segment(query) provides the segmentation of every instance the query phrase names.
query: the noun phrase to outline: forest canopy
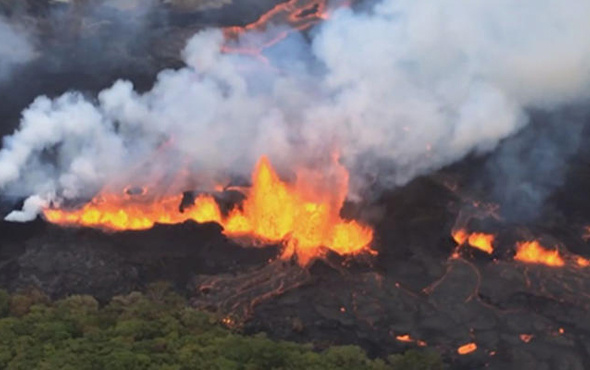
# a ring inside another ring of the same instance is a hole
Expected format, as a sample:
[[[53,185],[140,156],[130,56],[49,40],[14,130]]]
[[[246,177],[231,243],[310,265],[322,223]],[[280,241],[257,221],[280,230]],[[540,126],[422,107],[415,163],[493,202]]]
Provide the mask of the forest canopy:
[[[271,340],[263,334],[247,336],[232,331],[222,325],[213,315],[190,308],[182,297],[176,294],[164,284],[155,284],[144,293],[134,292],[124,296],[114,297],[107,305],[101,305],[91,296],[76,295],[52,302],[46,296],[35,290],[11,295],[0,289],[0,369],[47,369],[78,370],[109,369],[113,370],[134,369],[166,369],[170,370],[209,369],[379,369],[419,370],[442,369],[442,361],[435,352],[411,350],[402,355],[394,355],[384,359],[369,359],[363,350],[355,346],[334,346],[319,352],[310,345]]]

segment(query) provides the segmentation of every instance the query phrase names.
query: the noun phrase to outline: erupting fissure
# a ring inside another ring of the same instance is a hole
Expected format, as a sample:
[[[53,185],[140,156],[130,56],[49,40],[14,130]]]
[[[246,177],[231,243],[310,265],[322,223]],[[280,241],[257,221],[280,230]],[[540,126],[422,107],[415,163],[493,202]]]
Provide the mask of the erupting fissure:
[[[241,207],[235,207],[224,217],[217,202],[211,195],[203,194],[196,198],[194,205],[180,212],[179,208],[183,195],[170,196],[157,199],[149,198],[148,194],[133,195],[123,191],[122,195],[100,194],[81,208],[72,210],[48,208],[44,210],[44,216],[49,222],[65,225],[96,227],[112,230],[138,230],[150,228],[156,223],[173,224],[191,220],[198,222],[217,222],[223,226],[225,234],[231,237],[253,237],[268,242],[284,242],[285,248],[283,257],[287,258],[296,255],[300,264],[305,265],[314,257],[321,256],[325,247],[339,254],[353,254],[368,250],[373,237],[372,229],[357,222],[340,218],[340,211],[347,195],[348,171],[335,160],[333,164],[336,180],[330,183],[332,187],[319,189],[309,183],[317,183],[324,175],[313,171],[301,170],[297,172],[297,180],[293,185],[281,180],[266,157],[261,157],[252,176],[252,185]]]
[[[480,233],[475,232],[470,234],[464,229],[460,229],[452,233],[454,241],[460,246],[465,244],[489,254],[492,254],[494,249],[493,247],[494,237],[492,234]]]
[[[561,267],[565,265],[565,261],[560,255],[558,250],[551,251],[543,248],[538,241],[532,241],[528,242],[522,242],[517,244],[517,250],[514,258],[515,260],[527,263],[543,264],[548,266],[557,267]]]

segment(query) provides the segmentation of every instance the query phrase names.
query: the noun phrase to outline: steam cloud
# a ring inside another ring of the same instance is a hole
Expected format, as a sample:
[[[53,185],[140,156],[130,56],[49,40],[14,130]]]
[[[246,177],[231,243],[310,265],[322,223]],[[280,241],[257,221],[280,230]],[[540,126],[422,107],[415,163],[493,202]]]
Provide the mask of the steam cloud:
[[[590,87],[590,21],[590,3],[576,0],[470,1],[437,1],[384,0],[365,12],[342,9],[311,32],[311,43],[296,33],[266,53],[274,68],[242,56],[221,53],[222,31],[212,29],[195,34],[184,50],[185,69],[161,71],[153,90],[139,95],[128,81],[119,81],[92,100],[72,91],[54,100],[39,96],[23,113],[20,129],[5,139],[0,156],[0,186],[13,194],[34,195],[22,210],[7,216],[12,220],[30,220],[46,202],[89,196],[111,181],[158,181],[187,167],[196,178],[187,175],[176,187],[197,183],[205,187],[222,173],[248,174],[259,155],[267,154],[278,167],[291,168],[337,149],[351,172],[352,195],[364,188],[367,177],[375,177],[383,187],[397,186],[473,153],[484,153],[495,149],[501,140],[516,133],[528,123],[527,108],[551,110],[589,98]],[[237,42],[248,44],[260,35],[249,34]],[[136,170],[143,163],[149,163],[149,170]]]

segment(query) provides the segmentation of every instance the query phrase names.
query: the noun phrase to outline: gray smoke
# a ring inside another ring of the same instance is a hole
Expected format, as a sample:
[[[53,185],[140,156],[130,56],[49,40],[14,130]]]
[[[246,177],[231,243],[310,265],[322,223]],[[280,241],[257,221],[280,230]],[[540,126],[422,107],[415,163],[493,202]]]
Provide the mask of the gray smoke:
[[[14,67],[32,60],[35,56],[35,51],[31,41],[31,36],[23,29],[17,25],[12,24],[11,22],[0,15],[0,81],[8,77],[12,71]]]
[[[259,155],[267,154],[280,169],[306,165],[337,150],[351,172],[351,197],[363,189],[367,177],[376,178],[382,186],[391,187],[405,184],[412,179],[472,154],[493,151],[501,140],[520,131],[528,122],[528,108],[558,109],[563,104],[587,100],[590,89],[590,27],[590,3],[576,0],[523,0],[516,5],[511,1],[428,1],[384,0],[363,13],[344,8],[311,32],[311,43],[296,33],[267,53],[270,66],[246,56],[222,54],[223,33],[213,29],[197,33],[188,43],[184,51],[185,69],[161,71],[152,90],[140,95],[129,82],[119,81],[93,100],[72,92],[54,100],[40,96],[23,114],[20,129],[5,140],[0,156],[0,186],[8,191],[37,196],[17,219],[35,215],[35,204],[92,195],[96,190],[113,183],[162,182],[175,172],[184,174],[175,187],[196,183],[205,188],[225,173],[248,174]],[[237,44],[249,45],[261,35],[245,35]],[[136,172],[143,163],[148,170]]]
[[[578,151],[582,142],[583,132],[589,122],[587,109],[575,109],[569,106],[567,110],[550,113],[535,113],[534,118],[534,126],[505,141],[491,157],[486,161],[485,169],[487,176],[482,180],[492,185],[491,197],[502,204],[502,214],[505,219],[512,221],[520,221],[534,219],[539,213],[540,208],[554,191],[563,184],[571,159]]]

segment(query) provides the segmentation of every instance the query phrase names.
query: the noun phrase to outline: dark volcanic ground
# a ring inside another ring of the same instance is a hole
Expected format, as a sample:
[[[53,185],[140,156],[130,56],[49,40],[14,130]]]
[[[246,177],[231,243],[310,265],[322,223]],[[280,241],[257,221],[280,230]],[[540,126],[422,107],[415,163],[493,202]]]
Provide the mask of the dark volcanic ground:
[[[92,294],[105,301],[113,295],[140,289],[150,282],[167,279],[191,297],[194,305],[221,314],[228,324],[249,333],[264,331],[277,338],[314,342],[319,348],[331,344],[358,344],[377,356],[406,350],[419,344],[399,341],[395,337],[407,334],[442,352],[452,368],[533,369],[586,369],[590,364],[590,269],[573,266],[558,268],[522,264],[511,260],[513,241],[527,235],[535,235],[548,243],[561,241],[552,232],[560,227],[539,225],[534,229],[520,225],[495,225],[498,241],[493,257],[471,248],[461,249],[459,258],[449,258],[456,246],[449,235],[463,201],[434,177],[420,179],[384,197],[379,204],[385,207],[383,216],[377,226],[376,257],[367,256],[348,260],[332,255],[325,261],[317,261],[306,271],[293,262],[277,260],[278,248],[245,248],[225,238],[216,224],[197,225],[191,222],[172,226],[157,226],[153,230],[115,233],[86,229],[65,229],[39,221],[27,224],[0,223],[0,284],[12,290],[36,285],[55,298],[70,294]],[[472,341],[479,347],[475,352],[462,356],[456,353],[458,347]],[[582,237],[571,234],[567,242],[580,250],[588,247]],[[470,226],[490,227],[485,221],[475,220]],[[527,342],[521,338],[523,334],[532,338]]]
[[[385,194],[363,208],[360,217],[368,219],[376,229],[375,249],[379,255],[348,260],[332,255],[304,270],[292,261],[277,261],[278,247],[245,248],[224,237],[218,225],[189,223],[136,232],[110,233],[87,229],[64,229],[41,221],[25,224],[0,223],[0,286],[13,290],[36,285],[54,298],[74,294],[91,294],[104,301],[115,295],[139,289],[152,281],[169,280],[190,297],[195,306],[215,311],[227,318],[226,323],[250,333],[264,331],[277,338],[313,342],[320,348],[329,344],[359,344],[376,356],[418,347],[418,340],[440,351],[453,369],[590,369],[590,269],[570,265],[559,269],[513,262],[515,240],[540,239],[548,246],[558,245],[562,253],[590,256],[589,244],[583,238],[585,225],[590,225],[590,202],[586,193],[590,186],[590,134],[582,129],[579,144],[563,167],[563,181],[555,185],[532,217],[521,218],[511,208],[514,202],[500,202],[500,219],[472,205],[474,200],[494,201],[493,192],[480,170],[494,161],[494,156],[466,159],[460,163]],[[178,54],[186,37],[204,25],[246,24],[273,4],[271,0],[238,2],[220,9],[193,11],[158,8],[146,15],[147,22],[138,29],[147,33],[140,45],[128,38],[118,38],[122,31],[116,20],[125,13],[91,15],[90,19],[105,17],[110,21],[97,28],[79,30],[78,16],[68,8],[36,8],[23,15],[39,27],[42,43],[38,59],[21,67],[9,80],[0,82],[2,135],[15,129],[20,111],[38,94],[56,95],[72,88],[92,93],[111,84],[118,77],[131,78],[140,89],[148,89],[160,68],[179,66]],[[496,252],[491,256],[473,249],[462,248],[457,258],[450,258],[456,246],[450,235],[459,213],[477,216],[469,219],[469,229],[496,233]],[[467,355],[458,355],[457,347],[473,342],[479,349]],[[544,119],[536,119],[521,136],[536,134]],[[409,335],[415,342],[402,342],[395,337]],[[4,194],[9,209],[15,202]]]

